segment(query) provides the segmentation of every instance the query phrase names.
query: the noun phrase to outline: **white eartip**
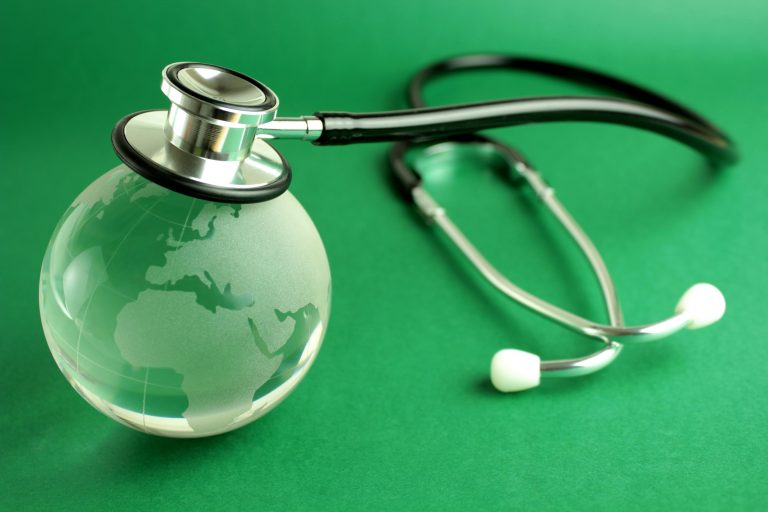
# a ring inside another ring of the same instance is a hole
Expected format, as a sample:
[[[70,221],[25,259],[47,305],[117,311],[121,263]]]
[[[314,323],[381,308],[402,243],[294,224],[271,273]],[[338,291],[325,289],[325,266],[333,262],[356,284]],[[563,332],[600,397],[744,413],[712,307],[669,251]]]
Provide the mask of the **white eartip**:
[[[720,290],[712,284],[704,283],[698,283],[687,290],[683,295],[676,308],[677,313],[684,313],[688,315],[691,320],[687,327],[691,329],[696,329],[708,326],[720,320],[724,314],[726,309],[726,302],[724,297]]]
[[[491,381],[495,388],[502,392],[513,392],[520,391],[538,386],[540,382],[540,356],[523,351],[514,349],[504,349],[495,354],[491,363]]]

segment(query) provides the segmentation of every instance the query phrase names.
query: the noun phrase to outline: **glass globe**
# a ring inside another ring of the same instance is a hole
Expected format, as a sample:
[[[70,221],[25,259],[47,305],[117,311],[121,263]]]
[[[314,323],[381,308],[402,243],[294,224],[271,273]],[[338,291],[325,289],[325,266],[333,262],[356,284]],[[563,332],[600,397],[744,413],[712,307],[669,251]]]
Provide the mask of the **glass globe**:
[[[244,205],[209,202],[173,192],[144,179],[122,165],[99,178],[81,194],[63,216],[51,239],[43,263],[40,282],[40,309],[45,334],[55,361],[72,386],[99,411],[145,433],[176,437],[208,436],[235,429],[265,414],[292,391],[310,367],[320,347],[329,319],[331,282],[326,254],[317,230],[299,202],[288,192],[268,202]]]

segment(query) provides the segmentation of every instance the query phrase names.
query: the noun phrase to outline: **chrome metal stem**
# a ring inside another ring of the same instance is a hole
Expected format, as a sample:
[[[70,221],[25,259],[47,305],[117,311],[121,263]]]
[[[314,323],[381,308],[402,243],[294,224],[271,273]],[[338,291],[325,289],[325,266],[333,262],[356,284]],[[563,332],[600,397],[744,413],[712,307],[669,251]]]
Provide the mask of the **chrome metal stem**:
[[[521,164],[516,168],[536,192],[538,197],[566,230],[581,250],[583,254],[587,259],[597,278],[606,300],[606,306],[611,325],[615,327],[623,324],[623,316],[618,301],[615,287],[603,259],[589,237],[556,197],[554,189],[550,186],[546,182],[536,170]]]
[[[607,340],[608,344],[603,348],[592,354],[578,358],[554,360],[542,361],[540,365],[541,372],[541,376],[547,378],[553,378],[574,377],[586,375],[597,372],[612,363],[619,355],[623,347],[620,343],[611,340]]]
[[[614,287],[604,263],[597,250],[583,231],[555,196],[553,189],[547,185],[537,172],[527,166],[519,165],[517,169],[534,190],[542,201],[561,223],[580,247],[590,263],[604,293],[611,324],[600,324],[560,308],[518,287],[497,270],[477,249],[451,220],[444,209],[420,186],[414,188],[412,193],[415,201],[424,216],[435,222],[483,276],[502,293],[526,307],[581,334],[601,339],[607,342],[607,338],[617,338],[627,342],[647,342],[668,336],[686,327],[690,321],[690,317],[685,313],[678,313],[659,322],[634,326],[624,326]]]
[[[433,220],[457,246],[483,276],[497,289],[512,299],[548,318],[584,335],[600,338],[620,338],[624,341],[639,342],[651,341],[671,335],[685,327],[689,322],[688,315],[681,313],[655,323],[636,326],[615,326],[596,323],[560,308],[516,286],[491,265],[448,217],[443,209],[442,213],[434,216]]]
[[[294,118],[276,118],[266,123],[261,124],[258,128],[256,137],[264,139],[296,139],[308,141],[313,141],[320,137],[323,130],[323,123],[319,118],[312,116],[303,116]]]
[[[534,190],[539,198],[559,221],[580,249],[582,253],[587,259],[600,287],[611,326],[620,328],[623,324],[623,316],[613,281],[602,257],[592,241],[556,197],[553,188],[549,186],[536,170],[521,163],[516,168]],[[600,370],[613,362],[620,353],[623,347],[620,343],[603,337],[606,347],[592,354],[578,358],[542,361],[540,367],[543,377],[570,377],[586,375]]]
[[[445,210],[422,187],[418,186],[412,190],[412,196],[419,210],[427,220],[434,221],[470,261],[482,275],[507,296],[551,319],[556,319],[551,309],[574,316],[530,294],[511,283],[488,262],[450,219]],[[547,185],[535,170],[527,167],[518,169],[538,195],[560,222],[585,255],[599,283],[612,328],[622,328],[623,318],[615,287],[602,257],[586,234],[560,203],[554,197],[554,190]],[[589,355],[577,358],[541,361],[540,368],[543,377],[571,377],[585,375],[599,371],[618,357],[623,345],[604,336],[596,336],[606,344],[603,348]],[[563,320],[559,321],[567,326],[574,328]]]

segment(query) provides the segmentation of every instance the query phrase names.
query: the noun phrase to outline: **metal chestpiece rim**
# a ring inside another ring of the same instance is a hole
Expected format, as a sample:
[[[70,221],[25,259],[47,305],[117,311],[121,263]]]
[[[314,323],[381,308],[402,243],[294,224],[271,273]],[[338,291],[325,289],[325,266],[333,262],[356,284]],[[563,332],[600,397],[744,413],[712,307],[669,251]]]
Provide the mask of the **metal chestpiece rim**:
[[[119,121],[113,130],[112,139],[114,149],[124,163],[139,174],[162,186],[187,195],[213,201],[245,203],[266,201],[282,194],[290,185],[291,171],[286,159],[267,142],[256,138],[258,126],[274,119],[279,103],[275,93],[259,82],[234,70],[202,63],[182,62],[168,65],[163,69],[161,90],[172,103],[168,111],[145,111],[132,114]]]

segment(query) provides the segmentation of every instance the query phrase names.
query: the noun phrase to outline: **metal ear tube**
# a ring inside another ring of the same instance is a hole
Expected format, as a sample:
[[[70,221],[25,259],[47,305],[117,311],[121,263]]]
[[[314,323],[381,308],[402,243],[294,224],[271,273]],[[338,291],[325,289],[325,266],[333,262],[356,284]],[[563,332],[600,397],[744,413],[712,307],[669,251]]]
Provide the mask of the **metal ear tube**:
[[[397,143],[390,152],[390,163],[402,189],[409,191],[414,204],[426,221],[437,226],[485,279],[504,295],[541,315],[583,335],[600,340],[605,346],[593,354],[580,358],[546,361],[540,361],[537,356],[523,351],[511,349],[502,350],[494,356],[491,366],[491,380],[500,391],[517,391],[537,386],[541,377],[573,377],[593,373],[609,365],[621,352],[623,342],[645,342],[666,338],[684,327],[695,328],[703,327],[719,320],[725,312],[725,301],[719,290],[713,285],[702,283],[693,286],[682,297],[673,316],[665,320],[638,326],[625,326],[614,285],[603,259],[590,239],[556,197],[555,192],[519,152],[497,141],[480,135],[456,140],[420,144],[432,154],[450,153],[459,145],[481,146],[495,152],[507,163],[509,172],[517,174],[534,191],[536,196],[560,223],[580,249],[589,263],[600,285],[610,323],[606,325],[596,323],[564,310],[516,286],[495,268],[469,240],[450,218],[447,212],[421,185],[421,177],[415,169],[406,163],[405,155],[413,143]]]

